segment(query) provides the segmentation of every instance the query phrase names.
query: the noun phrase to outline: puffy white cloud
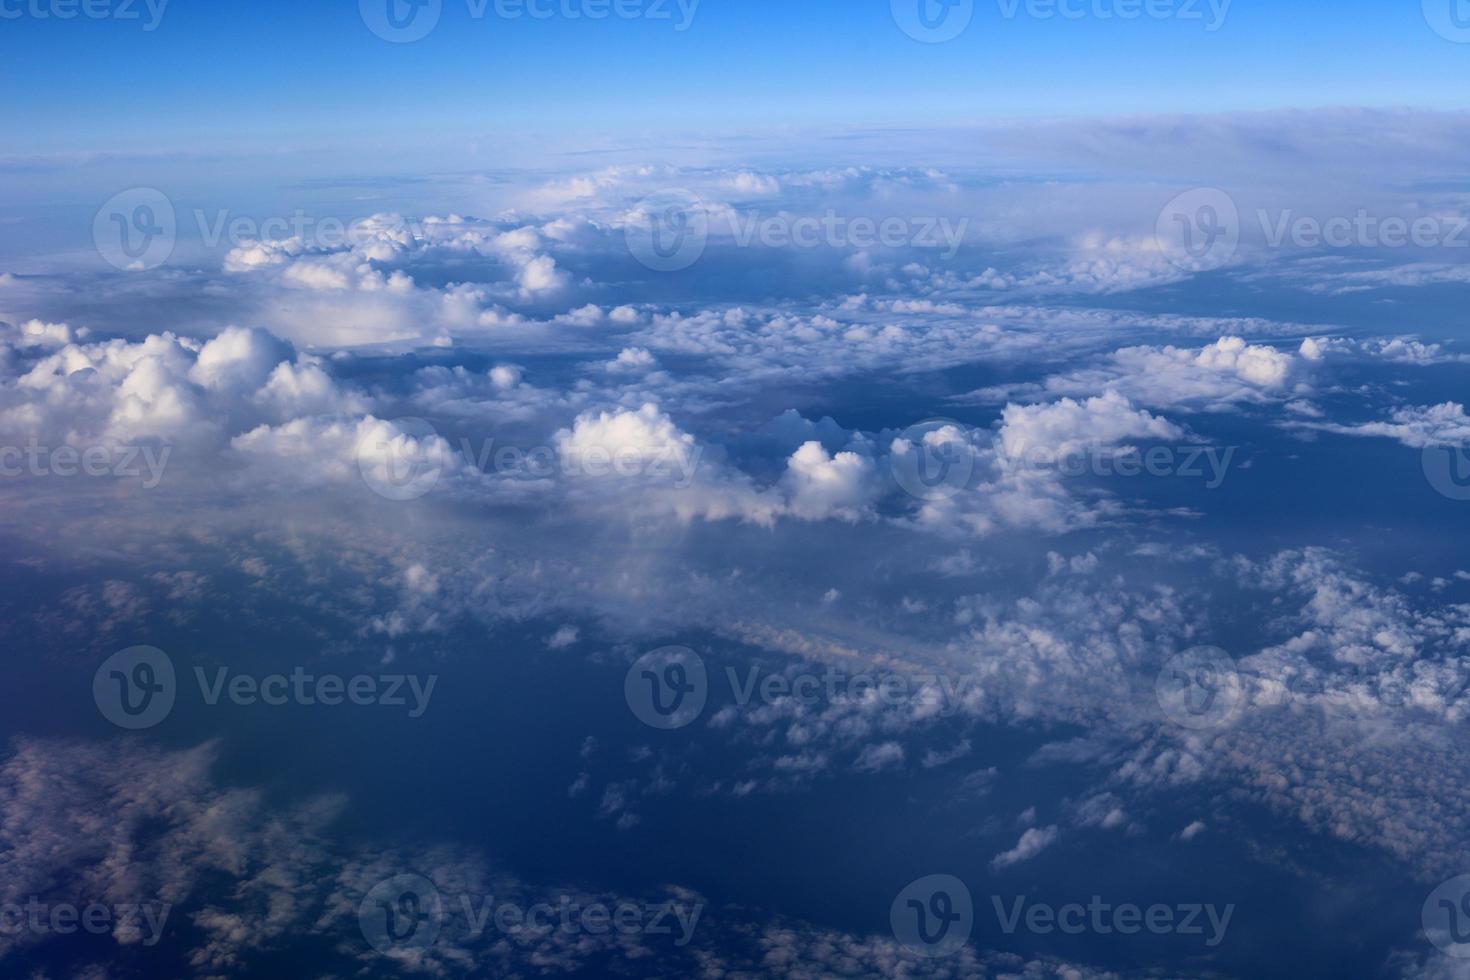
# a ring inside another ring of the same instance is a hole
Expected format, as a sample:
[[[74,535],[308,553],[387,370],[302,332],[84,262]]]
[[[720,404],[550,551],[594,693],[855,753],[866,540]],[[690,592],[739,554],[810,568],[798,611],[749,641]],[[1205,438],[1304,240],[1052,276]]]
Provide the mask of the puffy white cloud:
[[[842,452],[832,455],[818,441],[804,443],[789,459],[783,482],[789,496],[789,509],[794,515],[807,519],[823,519],[833,516],[850,521],[857,520],[871,503],[878,489],[875,464],[873,460],[853,452]]]
[[[289,361],[295,356],[292,347],[262,329],[230,327],[204,344],[189,372],[190,380],[208,389],[259,389],[277,366]]]
[[[1078,402],[1066,397],[1052,404],[1026,406],[1010,405],[1004,410],[999,439],[1005,455],[1014,460],[1023,460],[1032,454],[1068,455],[1087,448],[1118,445],[1128,440],[1175,440],[1184,438],[1185,431],[1166,420],[1135,408],[1127,398],[1113,390],[1100,396]]]
[[[584,475],[639,475],[647,464],[673,465],[676,461],[694,459],[698,451],[694,437],[680,430],[655,404],[648,403],[633,411],[599,412],[580,415],[571,428],[562,430],[554,436],[559,452]]]
[[[608,363],[608,370],[616,372],[641,372],[651,370],[657,366],[657,360],[649,351],[643,348],[632,347],[623,349],[614,360]]]

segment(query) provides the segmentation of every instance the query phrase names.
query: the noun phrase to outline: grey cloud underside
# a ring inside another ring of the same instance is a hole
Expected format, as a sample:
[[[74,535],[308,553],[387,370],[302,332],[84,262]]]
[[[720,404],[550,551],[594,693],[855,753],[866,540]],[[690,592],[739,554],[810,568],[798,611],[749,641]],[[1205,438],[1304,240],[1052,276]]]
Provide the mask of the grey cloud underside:
[[[166,903],[178,929],[193,939],[188,961],[198,977],[231,976],[277,950],[301,943],[329,951],[365,975],[533,977],[604,968],[614,975],[754,977],[1033,977],[1104,978],[1112,975],[1061,962],[965,949],[944,963],[927,960],[889,938],[851,935],[794,921],[754,918],[749,910],[708,908],[699,894],[672,886],[657,895],[632,896],[590,891],[572,885],[536,886],[496,870],[491,855],[447,845],[404,846],[355,844],[331,833],[350,801],[328,797],[283,808],[269,804],[260,790],[220,786],[212,777],[216,746],[166,753],[122,742],[96,743],[22,739],[0,772],[0,800],[5,812],[2,901],[22,903],[40,893],[51,902]],[[693,932],[673,927],[679,946],[661,934],[573,931],[558,923],[487,930],[459,908],[445,912],[443,929],[432,946],[375,951],[359,931],[358,910],[374,885],[400,874],[422,875],[451,903],[469,897],[472,907],[603,906],[676,904]],[[128,969],[121,952],[100,963],[69,962],[69,976]],[[124,952],[149,938],[124,929],[110,937]],[[26,952],[9,937],[0,955]],[[39,936],[27,942],[56,943],[58,938]]]

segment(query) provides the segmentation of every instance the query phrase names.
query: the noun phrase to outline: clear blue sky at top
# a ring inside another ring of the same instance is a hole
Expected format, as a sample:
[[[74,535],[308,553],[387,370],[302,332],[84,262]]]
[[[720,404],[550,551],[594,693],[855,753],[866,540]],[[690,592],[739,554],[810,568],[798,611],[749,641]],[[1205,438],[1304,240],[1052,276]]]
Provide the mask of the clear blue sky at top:
[[[977,0],[972,26],[954,42],[919,44],[897,29],[887,0],[701,0],[689,31],[677,32],[670,20],[473,19],[466,0],[446,0],[438,28],[416,44],[388,44],[366,29],[356,2],[171,0],[157,30],[145,33],[139,21],[37,18],[26,10],[67,0],[0,0],[0,10],[23,16],[0,20],[0,65],[7,95],[0,113],[4,156],[83,151],[265,152],[320,145],[337,137],[369,143],[504,133],[544,133],[572,141],[579,132],[765,130],[780,126],[960,123],[999,117],[1208,112],[1333,105],[1463,107],[1470,80],[1470,44],[1452,44],[1428,28],[1419,0],[1234,0],[1222,29],[1212,33],[1198,20],[1105,20],[1092,13],[1129,0],[1068,0],[1088,13],[1076,20],[1002,16],[1002,0]]]

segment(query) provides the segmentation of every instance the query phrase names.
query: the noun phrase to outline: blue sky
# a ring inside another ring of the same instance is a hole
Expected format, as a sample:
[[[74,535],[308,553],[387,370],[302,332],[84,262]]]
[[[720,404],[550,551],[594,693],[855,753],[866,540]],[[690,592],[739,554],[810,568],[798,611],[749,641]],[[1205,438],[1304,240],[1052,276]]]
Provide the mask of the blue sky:
[[[240,5],[172,0],[152,32],[142,29],[151,16],[139,0],[139,20],[39,19],[29,14],[0,24],[10,94],[2,111],[7,156],[61,152],[274,151],[347,143],[360,148],[412,136],[427,141],[529,133],[554,137],[637,128],[662,133],[763,130],[789,125],[953,122],[1015,116],[1081,116],[1337,105],[1451,107],[1462,101],[1470,74],[1470,47],[1449,42],[1429,29],[1419,5],[1316,0],[1287,4],[1235,0],[1218,31],[1206,30],[1214,15],[1204,0],[1192,19],[1101,20],[1094,11],[1115,9],[1117,0],[1087,0],[1079,19],[1003,15],[1002,0],[978,0],[970,28],[948,44],[921,44],[899,32],[887,2],[834,0],[800,2],[702,0],[685,32],[674,29],[683,16],[671,1],[671,19],[543,20],[472,17],[466,0],[447,0],[437,29],[416,44],[388,44],[367,30],[353,2],[306,5],[273,0]]]

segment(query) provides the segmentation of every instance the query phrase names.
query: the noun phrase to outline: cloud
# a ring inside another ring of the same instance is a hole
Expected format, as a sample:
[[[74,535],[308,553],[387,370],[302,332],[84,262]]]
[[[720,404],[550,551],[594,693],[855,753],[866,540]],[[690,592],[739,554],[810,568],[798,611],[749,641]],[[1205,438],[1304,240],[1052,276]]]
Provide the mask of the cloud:
[[[1350,436],[1386,438],[1394,439],[1411,448],[1422,449],[1433,447],[1462,447],[1470,443],[1470,417],[1461,403],[1447,402],[1438,405],[1400,408],[1391,412],[1388,421],[1349,424],[1326,422],[1297,422],[1296,426]]]
[[[821,519],[836,517],[850,521],[859,520],[877,492],[876,466],[872,460],[852,452],[842,452],[832,455],[818,442],[807,442],[789,458],[783,482],[789,497],[788,508],[793,515],[806,519]]]
[[[1004,452],[1009,459],[1020,460],[1039,452],[1055,457],[1069,455],[1086,448],[1117,445],[1131,439],[1156,441],[1177,440],[1185,437],[1184,430],[1166,420],[1137,409],[1126,398],[1113,390],[1080,403],[1069,398],[1047,405],[1007,406],[1003,414],[1003,424],[998,437]]]
[[[1043,828],[1029,828],[1021,836],[1015,847],[996,855],[991,862],[991,867],[998,870],[1010,867],[1031,859],[1053,844],[1059,838],[1059,829],[1053,825]]]

